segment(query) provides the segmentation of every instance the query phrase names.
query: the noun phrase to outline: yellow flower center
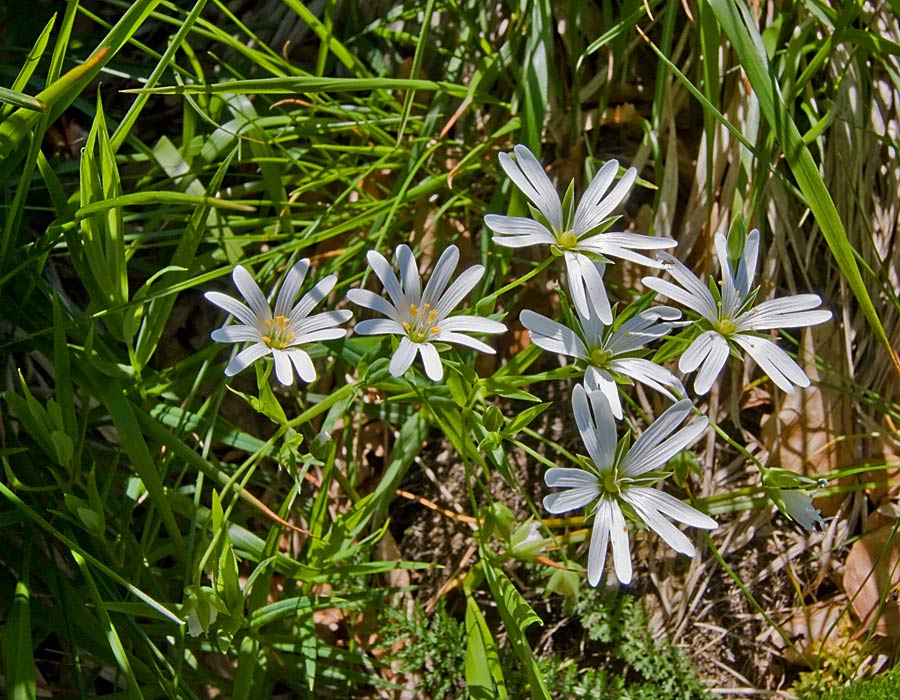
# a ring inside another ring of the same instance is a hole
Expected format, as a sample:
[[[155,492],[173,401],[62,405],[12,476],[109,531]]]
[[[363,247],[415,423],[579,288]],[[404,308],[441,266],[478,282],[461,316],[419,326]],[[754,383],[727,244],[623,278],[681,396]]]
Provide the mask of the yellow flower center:
[[[409,308],[410,316],[410,320],[402,323],[403,327],[411,341],[415,343],[421,343],[426,342],[434,336],[440,333],[440,327],[435,324],[438,311],[426,302],[421,308],[412,303]]]
[[[291,345],[295,335],[290,329],[290,318],[283,316],[278,316],[264,321],[265,329],[262,339],[268,347],[277,350],[281,350]]]

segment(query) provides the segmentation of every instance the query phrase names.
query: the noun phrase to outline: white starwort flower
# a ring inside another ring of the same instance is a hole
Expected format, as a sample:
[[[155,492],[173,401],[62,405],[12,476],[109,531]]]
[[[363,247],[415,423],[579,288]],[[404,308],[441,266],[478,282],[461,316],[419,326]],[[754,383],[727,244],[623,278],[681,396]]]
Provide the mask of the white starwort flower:
[[[827,480],[822,479],[817,482],[810,478],[785,469],[774,467],[761,468],[762,474],[762,483],[767,496],[783,514],[811,532],[825,523],[820,513],[813,504],[812,500],[816,485],[823,488],[827,485]]]
[[[369,251],[366,259],[385,289],[391,301],[365,289],[351,289],[346,297],[352,302],[380,313],[388,318],[365,320],[356,324],[355,332],[365,335],[393,334],[401,336],[399,345],[390,362],[389,370],[393,376],[400,377],[409,369],[418,351],[421,356],[427,376],[436,382],[443,378],[443,368],[439,354],[432,342],[443,342],[459,344],[490,354],[496,352],[488,345],[463,333],[484,333],[493,334],[505,332],[507,326],[494,320],[470,315],[448,316],[462,299],[471,291],[485,273],[482,265],[475,265],[463,271],[453,283],[449,284],[459,260],[459,250],[454,244],[446,248],[435,265],[430,278],[423,291],[420,276],[413,253],[408,246],[400,244],[395,251],[395,259],[400,271],[399,281],[387,260],[376,251]]]
[[[336,275],[330,275],[321,280],[291,308],[292,304],[309,269],[309,259],[303,259],[295,264],[285,275],[276,299],[274,311],[250,273],[240,264],[233,269],[233,282],[248,304],[218,292],[207,292],[204,297],[237,318],[242,323],[215,329],[210,336],[216,342],[252,343],[231,360],[225,370],[226,376],[233,376],[264,356],[271,354],[274,361],[276,378],[285,386],[293,384],[295,371],[304,382],[313,382],[317,376],[311,357],[300,346],[322,341],[345,337],[347,330],[334,327],[348,320],[353,314],[348,310],[328,311],[309,316],[310,312],[327,296],[336,284]]]
[[[793,384],[804,388],[811,383],[805,372],[768,335],[760,332],[773,329],[802,327],[822,323],[830,319],[832,314],[827,310],[814,310],[823,302],[817,294],[806,294],[770,300],[755,304],[758,288],[752,288],[759,249],[759,231],[754,229],[747,237],[742,255],[735,273],[728,258],[726,238],[720,233],[715,235],[715,246],[722,273],[721,289],[706,286],[683,264],[667,253],[658,255],[679,286],[660,278],[646,277],[642,282],[648,287],[684,305],[698,314],[703,331],[691,344],[679,360],[679,369],[686,374],[700,368],[693,387],[698,394],[706,394],[723,368],[731,349],[739,357],[741,349],[746,351],[779,388],[788,393],[793,393]]]
[[[668,333],[676,324],[670,323],[681,317],[680,311],[662,305],[642,311],[617,327],[603,323],[594,309],[586,315],[576,308],[580,324],[580,333],[531,310],[523,310],[519,316],[533,342],[544,350],[577,358],[586,364],[584,382],[587,391],[599,390],[607,399],[615,417],[620,420],[623,415],[617,380],[625,378],[640,382],[674,398],[684,396],[685,392],[681,382],[670,371],[651,361],[637,356],[646,344]]]
[[[615,423],[607,401],[597,392],[587,393],[582,385],[576,385],[572,398],[575,420],[590,458],[584,460],[584,468],[550,468],[545,475],[546,485],[566,490],[545,496],[543,504],[554,515],[583,507],[594,516],[587,566],[589,583],[595,587],[600,580],[611,539],[614,568],[620,582],[628,584],[633,576],[626,522],[626,517],[653,530],[677,552],[693,557],[695,549],[688,537],[670,522],[669,518],[699,528],[714,529],[718,524],[711,518],[679,500],[650,486],[665,476],[661,471],[669,459],[700,437],[708,425],[707,418],[698,418],[673,433],[692,410],[690,400],[679,401],[666,411],[628,448],[626,442],[617,442]]]
[[[798,523],[805,529],[811,532],[824,523],[819,510],[813,505],[811,496],[804,491],[796,489],[779,489],[776,504],[781,511],[791,519]]]
[[[550,244],[554,252],[564,257],[573,304],[585,315],[595,306],[602,322],[612,323],[612,313],[602,277],[604,265],[612,256],[654,267],[660,267],[660,263],[634,250],[655,250],[676,246],[674,240],[638,234],[605,230],[616,220],[609,216],[624,200],[637,175],[636,168],[630,168],[615,187],[606,194],[618,171],[618,161],[608,160],[599,170],[573,212],[572,207],[571,188],[565,199],[565,209],[551,181],[535,156],[523,144],[514,147],[515,160],[504,152],[499,155],[501,167],[537,211],[532,210],[538,220],[521,217],[491,215],[485,216],[485,224],[496,233],[492,240],[499,245],[516,248],[540,244]]]

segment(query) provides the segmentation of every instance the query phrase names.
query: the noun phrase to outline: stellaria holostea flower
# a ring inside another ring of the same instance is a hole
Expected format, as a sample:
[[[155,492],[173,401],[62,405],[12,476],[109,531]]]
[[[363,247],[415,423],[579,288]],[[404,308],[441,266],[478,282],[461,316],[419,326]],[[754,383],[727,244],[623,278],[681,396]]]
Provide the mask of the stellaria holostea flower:
[[[650,528],[679,553],[692,556],[696,550],[686,535],[671,523],[671,519],[699,528],[714,529],[718,525],[713,519],[670,495],[650,486],[665,476],[661,471],[670,459],[701,436],[708,424],[707,418],[698,418],[674,432],[692,410],[690,400],[679,401],[667,410],[628,447],[626,442],[617,442],[615,422],[608,403],[599,392],[587,393],[581,384],[575,386],[572,401],[576,423],[590,458],[584,460],[584,468],[550,468],[545,475],[547,486],[566,489],[546,496],[543,502],[545,508],[555,515],[583,507],[594,517],[587,566],[589,583],[595,587],[600,581],[610,540],[616,577],[625,585],[632,579],[632,566],[625,516]]]
[[[399,281],[387,260],[375,250],[367,252],[367,261],[387,292],[390,301],[379,295],[364,289],[349,290],[347,297],[351,302],[383,314],[386,318],[360,321],[355,327],[355,332],[365,335],[393,334],[401,336],[399,345],[390,362],[389,370],[393,376],[401,376],[409,369],[417,353],[421,355],[427,377],[438,382],[443,376],[443,367],[434,342],[454,343],[492,354],[495,350],[485,343],[467,336],[463,333],[503,333],[507,327],[500,322],[476,316],[467,315],[449,316],[462,299],[471,291],[485,273],[482,265],[475,265],[464,270],[451,285],[450,280],[458,264],[459,252],[455,245],[448,246],[439,258],[423,291],[420,276],[413,253],[408,246],[401,244],[396,248],[395,259],[400,271]]]
[[[691,344],[679,359],[679,370],[688,373],[700,368],[694,382],[694,389],[700,395],[707,393],[723,368],[731,349],[738,355],[740,349],[746,351],[779,388],[788,393],[793,393],[793,385],[807,387],[811,382],[802,369],[766,334],[759,332],[782,328],[794,328],[819,324],[829,320],[832,314],[827,310],[815,310],[823,302],[817,294],[805,294],[774,299],[755,304],[759,288],[752,288],[757,262],[760,232],[754,228],[747,236],[742,255],[735,272],[728,258],[726,237],[719,232],[715,237],[715,247],[722,274],[721,289],[706,286],[682,263],[667,253],[658,254],[669,273],[680,286],[659,278],[647,277],[643,279],[644,285],[698,313],[703,331]]]
[[[674,240],[632,233],[605,231],[616,219],[609,216],[623,202],[637,175],[636,168],[629,168],[616,186],[607,193],[618,172],[618,161],[608,160],[596,174],[573,213],[571,188],[565,199],[565,210],[556,190],[537,158],[523,144],[514,147],[515,160],[505,152],[499,155],[501,168],[533,205],[532,211],[536,218],[491,215],[485,216],[485,223],[496,235],[492,239],[498,245],[516,248],[540,244],[551,244],[553,252],[564,256],[572,302],[586,316],[592,307],[604,323],[612,324],[612,312],[602,277],[605,265],[612,258],[619,258],[654,267],[661,267],[657,261],[634,251],[639,250],[656,250],[676,246]]]
[[[210,337],[217,342],[252,343],[230,360],[225,370],[226,376],[232,376],[266,355],[272,354],[277,380],[284,385],[292,385],[295,371],[304,382],[313,382],[317,376],[311,357],[299,346],[345,337],[347,330],[334,327],[348,320],[353,314],[348,310],[333,310],[309,316],[310,312],[327,296],[336,284],[336,275],[329,275],[321,280],[292,307],[291,306],[309,269],[309,259],[303,259],[292,266],[285,276],[275,302],[274,312],[251,274],[240,264],[233,269],[233,282],[248,304],[218,292],[207,292],[204,297],[237,318],[242,323],[223,327],[213,331]]]
[[[818,481],[786,469],[769,467],[762,467],[762,483],[767,496],[785,516],[798,523],[805,529],[811,532],[816,530],[817,526],[822,526],[824,522],[819,511],[813,504],[812,499],[817,486],[824,488],[827,484],[827,480],[822,479]]]
[[[661,306],[641,311],[617,326],[603,324],[594,308],[586,315],[576,308],[580,326],[580,333],[531,310],[522,310],[520,318],[533,342],[544,350],[577,358],[585,364],[584,385],[588,391],[599,390],[607,399],[615,417],[621,419],[623,415],[617,379],[626,378],[640,382],[676,399],[684,396],[685,392],[680,380],[665,368],[638,355],[646,344],[661,337],[670,331],[681,314],[677,309]]]

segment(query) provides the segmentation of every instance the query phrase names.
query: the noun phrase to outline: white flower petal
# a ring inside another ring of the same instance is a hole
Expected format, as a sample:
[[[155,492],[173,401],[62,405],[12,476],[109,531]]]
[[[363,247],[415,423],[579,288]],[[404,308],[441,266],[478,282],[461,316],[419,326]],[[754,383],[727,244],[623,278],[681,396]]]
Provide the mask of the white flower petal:
[[[443,294],[457,266],[459,258],[459,251],[456,245],[450,245],[443,252],[434,267],[421,298],[423,304],[429,304],[434,308]]]
[[[291,323],[295,323],[309,314],[331,291],[334,287],[337,281],[337,276],[332,274],[318,281],[300,300],[297,304],[290,312]]]
[[[244,304],[229,296],[222,293],[210,291],[203,294],[207,300],[226,311],[230,314],[238,319],[244,324],[250,326],[257,326],[258,322],[252,310]]]
[[[389,365],[389,370],[392,376],[396,377],[400,377],[408,370],[416,356],[417,346],[405,336],[400,339],[399,345],[392,358]]]
[[[710,320],[716,320],[718,312],[717,306],[708,288],[685,265],[668,253],[659,253],[658,258],[669,273],[684,290],[679,291],[678,287],[657,278],[646,277],[642,280],[644,285],[696,311]]]
[[[614,568],[618,579],[623,584],[629,584],[632,579],[632,566],[627,529],[622,511],[617,503],[611,502],[610,532],[612,543]]]
[[[485,220],[486,226],[497,234],[492,239],[496,244],[508,247],[522,247],[540,244],[551,244],[555,242],[555,236],[541,223],[528,218],[496,215],[486,215]]]
[[[585,375],[585,387],[590,393],[597,392],[601,394],[606,400],[614,417],[619,420],[623,418],[623,413],[619,393],[618,386],[611,374],[605,370],[590,366]]]
[[[274,360],[275,369],[275,373],[278,380],[283,386],[291,386],[294,382],[294,376],[291,358],[287,352],[280,350],[273,349],[272,352]]]
[[[501,152],[499,159],[504,171],[522,192],[541,212],[545,216],[552,227],[558,231],[562,229],[563,221],[562,209],[558,194],[541,164],[528,148],[521,144],[514,147],[515,161],[506,154]]]
[[[546,351],[583,359],[587,358],[587,350],[581,339],[569,328],[540,314],[526,309],[520,313],[520,320],[523,326],[529,331],[529,335],[534,344]]]
[[[759,304],[754,308],[739,317],[738,322],[738,330],[760,330],[802,327],[820,324],[831,319],[832,313],[828,310],[813,310],[821,304],[821,298],[814,294],[807,294],[768,300]]]
[[[583,470],[571,468],[552,468],[545,474],[545,480],[549,487],[566,489],[565,490],[547,495],[543,501],[544,508],[554,514],[558,514],[585,507],[592,503],[599,495],[597,480],[595,476]]]
[[[346,337],[348,332],[347,329],[330,327],[314,330],[299,334],[292,340],[291,347],[296,347],[301,345],[338,339]]]
[[[696,365],[696,361],[702,360],[699,371],[694,382],[694,390],[699,395],[704,395],[709,391],[724,366],[729,354],[728,343],[721,335],[714,331],[707,331],[697,338],[684,354],[679,362],[679,369],[684,372],[690,372]],[[691,369],[687,369],[690,365]]]
[[[678,367],[681,372],[686,373],[693,372],[705,360],[709,353],[713,344],[714,339],[720,335],[715,331],[705,331],[699,335],[683,353],[679,360]]]
[[[334,311],[321,312],[292,324],[291,329],[297,336],[318,332],[325,329],[332,329],[333,327],[345,322],[352,317],[352,313],[348,310],[332,310]],[[345,335],[346,333],[345,329],[336,329]],[[306,341],[295,340],[294,344]],[[337,335],[333,337],[342,337],[342,335]]]
[[[224,372],[226,376],[233,376],[247,367],[257,360],[267,355],[271,352],[270,348],[263,343],[256,343],[249,346],[236,355],[227,365]]]
[[[597,489],[597,479],[595,475],[583,469],[566,467],[552,467],[545,472],[544,480],[548,487],[555,488],[585,488],[589,487]]]
[[[596,315],[606,325],[612,324],[612,312],[602,276],[602,271],[605,266],[594,262],[584,255],[566,250],[564,257],[566,264],[569,288],[573,303],[582,317],[588,317],[592,314]]]
[[[435,347],[430,343],[422,343],[418,345],[418,349],[423,361],[426,375],[433,381],[440,381],[443,377],[443,368],[439,353]]]
[[[691,413],[692,403],[686,399],[674,404],[662,414],[639,436],[623,458],[621,467],[624,474],[631,476],[652,470],[644,468],[646,464],[651,463],[658,466],[659,460],[659,444],[681,425],[685,418]]]
[[[347,292],[347,299],[353,303],[358,305],[375,311],[392,319],[399,324],[401,319],[397,309],[385,299],[379,295],[371,291],[362,289],[352,289]]]
[[[212,341],[221,342],[261,342],[261,338],[259,330],[255,327],[244,325],[233,325],[215,329],[211,334]]]
[[[313,362],[307,352],[298,348],[290,348],[283,353],[288,356],[301,380],[308,383],[315,381],[317,374]]]
[[[484,267],[480,265],[475,265],[463,271],[457,279],[453,282],[440,299],[434,306],[437,311],[437,322],[440,323],[462,300],[475,286],[481,279],[484,273]]]
[[[257,319],[266,319],[271,318],[271,311],[266,299],[258,285],[251,275],[244,267],[238,265],[234,267],[233,276],[233,282],[252,310]]]
[[[608,500],[604,498],[599,503],[595,515],[588,555],[588,582],[593,586],[597,586],[602,577],[609,543],[610,529],[613,517],[612,508],[618,508]]]
[[[787,393],[793,393],[793,384],[802,387],[810,386],[810,380],[801,367],[771,340],[742,334],[736,334],[733,339],[739,345],[746,350],[759,366],[762,371],[781,389]]]
[[[479,340],[470,337],[461,333],[447,331],[442,328],[441,332],[433,337],[434,341],[439,341],[461,345],[489,354],[495,354],[496,352],[494,348]]]
[[[632,456],[631,450],[623,461],[623,473],[629,476],[636,477],[661,468],[675,455],[697,440],[706,430],[708,426],[708,418],[697,418],[669,438],[659,443],[650,451],[638,456]]]
[[[715,520],[691,506],[664,492],[656,489],[646,488],[640,488],[644,500],[650,504],[656,510],[668,517],[690,526],[710,530],[718,528],[718,524]]]
[[[810,495],[806,492],[794,489],[779,489],[779,494],[784,505],[783,513],[810,532],[815,531],[816,527],[824,522],[819,511],[814,507]]]
[[[588,233],[606,220],[609,216],[622,202],[626,197],[634,182],[637,172],[635,168],[629,168],[611,193],[606,194],[618,171],[618,162],[614,160],[609,160],[602,166],[583,195],[576,210],[572,230],[578,236]]]
[[[369,250],[366,256],[369,265],[380,281],[388,294],[394,306],[405,313],[409,306],[410,302],[404,294],[402,290],[399,282],[393,270],[387,260],[381,254],[373,250]]]
[[[649,360],[641,358],[613,359],[608,367],[613,371],[623,376],[628,377],[645,385],[676,400],[686,395],[682,382],[666,368],[656,364]]]
[[[466,315],[459,315],[443,319],[440,326],[442,330],[493,334],[504,333],[507,329],[504,323],[478,316]]]
[[[286,275],[282,283],[275,303],[274,316],[282,316],[287,317],[291,316],[291,305],[298,293],[309,268],[309,259],[302,259],[293,265]]]
[[[651,501],[644,496],[653,489],[638,487],[633,487],[628,489],[621,494],[622,498],[633,507],[638,516],[671,547],[676,551],[689,556],[693,556],[695,552],[694,546],[686,535],[677,528],[658,512]]]
[[[415,258],[409,246],[401,244],[396,247],[395,258],[400,274],[400,280],[404,295],[409,302],[414,303],[422,297],[421,284],[421,280],[416,263]]]
[[[390,334],[405,335],[406,332],[402,325],[392,319],[369,319],[358,322],[354,327],[354,332],[361,335],[375,335]]]
[[[743,298],[746,298],[749,294],[755,275],[758,257],[760,234],[758,230],[754,229],[748,235],[745,241],[744,248],[735,279],[735,285]]]
[[[722,317],[733,318],[742,301],[735,286],[733,273],[727,252],[727,241],[723,233],[716,233],[714,240],[715,250],[720,263],[722,283],[720,289],[722,304]]]
[[[614,461],[616,442],[616,433],[613,415],[606,399],[597,392],[592,392],[590,398],[583,385],[579,384],[574,387],[572,397],[573,410],[576,423],[588,454],[598,469],[602,471],[611,468]]]

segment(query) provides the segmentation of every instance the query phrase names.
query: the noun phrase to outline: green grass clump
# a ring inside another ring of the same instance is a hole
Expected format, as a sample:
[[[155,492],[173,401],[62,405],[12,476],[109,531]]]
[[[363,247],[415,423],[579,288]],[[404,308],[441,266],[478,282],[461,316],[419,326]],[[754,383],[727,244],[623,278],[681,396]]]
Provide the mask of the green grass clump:
[[[890,671],[870,679],[859,679],[841,688],[833,689],[821,696],[821,700],[893,700],[900,696],[900,666],[895,666]]]

